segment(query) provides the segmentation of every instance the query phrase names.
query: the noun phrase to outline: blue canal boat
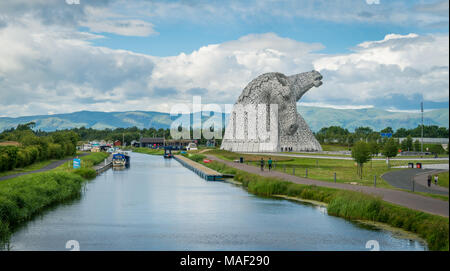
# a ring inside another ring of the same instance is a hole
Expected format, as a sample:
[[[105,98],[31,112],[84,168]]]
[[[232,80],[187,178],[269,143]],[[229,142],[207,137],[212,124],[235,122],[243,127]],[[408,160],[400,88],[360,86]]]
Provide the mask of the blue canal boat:
[[[130,165],[130,156],[125,152],[117,152],[119,153],[114,153],[112,158],[113,166],[114,167],[129,167]]]
[[[165,147],[164,150],[164,158],[173,158],[172,149],[171,147]]]

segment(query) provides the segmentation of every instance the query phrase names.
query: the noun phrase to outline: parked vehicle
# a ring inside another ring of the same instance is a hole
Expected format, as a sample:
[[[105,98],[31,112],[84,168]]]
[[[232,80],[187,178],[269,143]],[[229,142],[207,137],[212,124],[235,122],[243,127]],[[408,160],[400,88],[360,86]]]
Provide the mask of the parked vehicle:
[[[194,143],[189,143],[186,149],[186,150],[190,151],[188,150],[198,150],[197,145]]]
[[[164,150],[164,158],[173,158],[172,149],[171,147],[165,147]]]

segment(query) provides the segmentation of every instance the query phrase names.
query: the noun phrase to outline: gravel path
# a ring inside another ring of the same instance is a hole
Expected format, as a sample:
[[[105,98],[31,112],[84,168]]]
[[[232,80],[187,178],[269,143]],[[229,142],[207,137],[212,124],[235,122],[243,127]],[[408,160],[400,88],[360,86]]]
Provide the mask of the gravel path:
[[[263,172],[257,167],[254,166],[227,161],[216,157],[212,155],[206,155],[210,160],[214,160],[235,168],[262,176],[279,178],[296,183],[308,185],[314,185],[322,187],[327,187],[346,190],[356,191],[381,197],[385,201],[413,209],[433,214],[449,217],[449,202],[408,192],[382,188],[371,187],[367,186],[321,181],[300,177],[277,171],[273,171],[269,172],[266,168]]]
[[[1,181],[17,177],[30,174],[35,173],[43,172],[51,170],[65,163],[66,162],[71,160],[75,158],[73,157],[69,157],[71,158],[67,158],[53,162],[46,166],[42,168],[32,171],[24,172],[0,177],[0,181]],[[79,155],[77,156],[80,157],[90,154],[88,153],[84,153]]]

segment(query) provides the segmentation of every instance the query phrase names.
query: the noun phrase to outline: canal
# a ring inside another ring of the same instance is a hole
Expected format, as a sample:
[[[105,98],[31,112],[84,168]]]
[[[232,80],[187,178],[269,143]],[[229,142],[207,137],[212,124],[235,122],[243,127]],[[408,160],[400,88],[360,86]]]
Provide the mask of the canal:
[[[250,194],[240,187],[226,182],[207,182],[174,160],[164,159],[160,156],[131,153],[131,168],[121,171],[109,170],[87,184],[81,198],[45,212],[17,230],[11,237],[9,245],[11,250],[66,250],[66,241],[75,239],[79,244],[80,250],[366,250],[366,241],[377,240],[381,250],[423,250],[427,247],[417,241],[398,238],[388,231],[371,229],[343,219],[327,215],[324,207],[295,203],[287,200],[263,198]]]

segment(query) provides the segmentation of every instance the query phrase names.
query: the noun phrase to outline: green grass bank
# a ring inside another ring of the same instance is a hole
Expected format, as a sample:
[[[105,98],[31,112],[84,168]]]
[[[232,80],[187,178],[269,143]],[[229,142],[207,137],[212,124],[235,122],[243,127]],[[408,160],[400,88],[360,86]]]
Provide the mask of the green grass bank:
[[[75,173],[50,171],[50,172],[39,173],[22,176],[1,182],[0,187],[0,241],[6,242],[15,227],[43,211],[47,207],[78,197],[85,179]]]
[[[155,155],[162,155],[164,154],[164,150],[160,149],[155,149],[140,147],[136,148],[132,148],[130,149],[134,152],[146,154]]]
[[[235,174],[234,180],[238,182],[251,193],[262,196],[284,195],[309,200],[319,201],[328,204],[328,214],[352,220],[364,220],[385,223],[391,226],[403,229],[417,234],[426,241],[430,250],[449,250],[449,219],[439,216],[429,214],[388,203],[376,197],[358,192],[340,190],[329,188],[297,184],[279,179],[273,178],[262,177],[258,175],[239,170],[214,161],[210,163],[202,163],[204,155],[195,154],[186,156],[189,158],[222,173]]]
[[[434,180],[434,176],[437,175],[438,177],[438,185],[444,187],[449,188],[449,172],[444,172],[437,174],[433,175],[433,182]]]
[[[79,197],[81,193],[83,185],[87,180],[95,178],[96,173],[92,166],[101,162],[109,155],[105,153],[93,153],[86,156],[82,157],[82,168],[76,169],[69,168],[71,162],[67,162],[59,167],[49,171],[40,173],[35,173],[14,178],[3,181],[0,181],[0,244],[4,244],[17,226],[29,220],[34,216],[40,213],[48,207]]]

